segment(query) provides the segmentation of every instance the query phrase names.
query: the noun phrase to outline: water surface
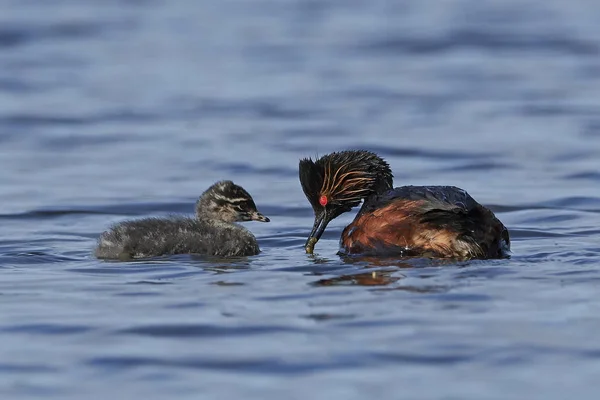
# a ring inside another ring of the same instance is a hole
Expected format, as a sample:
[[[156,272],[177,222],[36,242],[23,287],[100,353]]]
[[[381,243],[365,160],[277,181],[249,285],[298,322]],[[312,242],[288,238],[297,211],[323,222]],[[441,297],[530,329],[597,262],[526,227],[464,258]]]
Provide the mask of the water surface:
[[[414,399],[534,399],[594,398],[600,388],[600,302],[600,163],[600,44],[599,7],[595,2],[421,1],[256,1],[78,1],[5,0],[0,3],[0,295],[0,396],[12,399],[198,398],[323,399],[407,398]],[[447,184],[459,186],[493,209],[510,230],[513,243],[512,259],[441,265],[429,262],[345,262],[336,256],[338,235],[355,213],[349,213],[333,221],[311,257],[301,249],[312,224],[312,212],[298,183],[298,159],[347,148],[366,148],[377,152],[392,164],[396,184]],[[130,263],[101,262],[91,257],[96,237],[112,223],[129,218],[192,212],[196,197],[217,179],[232,179],[247,189],[271,223],[245,223],[259,238],[262,254],[232,261],[185,256]]]

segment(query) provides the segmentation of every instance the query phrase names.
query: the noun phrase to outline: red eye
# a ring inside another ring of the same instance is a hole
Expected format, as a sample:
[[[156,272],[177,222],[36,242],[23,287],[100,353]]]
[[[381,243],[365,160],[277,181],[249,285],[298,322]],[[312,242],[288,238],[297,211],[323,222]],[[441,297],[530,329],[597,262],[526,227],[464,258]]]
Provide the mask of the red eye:
[[[320,197],[319,202],[323,207],[327,205],[328,201],[327,197],[323,195],[323,196]]]

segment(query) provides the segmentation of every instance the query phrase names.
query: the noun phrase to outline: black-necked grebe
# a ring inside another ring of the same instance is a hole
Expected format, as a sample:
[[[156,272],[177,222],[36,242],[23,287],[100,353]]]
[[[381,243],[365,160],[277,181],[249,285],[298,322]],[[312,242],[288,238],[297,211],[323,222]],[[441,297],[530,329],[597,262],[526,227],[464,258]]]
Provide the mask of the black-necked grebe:
[[[195,218],[176,216],[164,218],[148,218],[126,221],[116,224],[100,236],[95,253],[96,257],[103,259],[119,259],[124,260],[178,254],[195,254],[228,257],[257,255],[260,251],[255,237],[250,231],[234,222],[251,221],[269,222],[269,218],[258,212],[255,204],[249,193],[231,181],[226,180],[215,183],[201,195],[196,204],[196,213]]]
[[[302,188],[315,213],[314,225],[305,245],[306,253],[312,253],[316,244],[330,221],[357,206],[364,198],[364,203],[353,222],[344,229],[340,241],[340,253],[349,254],[469,259],[503,258],[508,256],[510,249],[509,231],[496,217],[492,211],[478,203],[464,190],[451,186],[408,186],[393,188],[393,175],[387,162],[372,152],[364,151],[343,151],[329,154],[316,160],[302,159],[299,164],[299,176]]]

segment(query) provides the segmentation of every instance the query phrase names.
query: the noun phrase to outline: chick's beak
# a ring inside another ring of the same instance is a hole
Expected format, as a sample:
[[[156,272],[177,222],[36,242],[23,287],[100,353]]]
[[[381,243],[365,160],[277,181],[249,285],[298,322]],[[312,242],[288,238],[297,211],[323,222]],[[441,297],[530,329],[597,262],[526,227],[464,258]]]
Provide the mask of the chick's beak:
[[[314,225],[310,234],[309,235],[305,244],[305,250],[307,254],[312,254],[314,250],[314,247],[320,238],[324,231],[330,220],[329,216],[326,211],[323,211],[315,215]]]
[[[250,219],[254,221],[265,222],[270,222],[270,219],[257,211],[255,211],[250,214]]]

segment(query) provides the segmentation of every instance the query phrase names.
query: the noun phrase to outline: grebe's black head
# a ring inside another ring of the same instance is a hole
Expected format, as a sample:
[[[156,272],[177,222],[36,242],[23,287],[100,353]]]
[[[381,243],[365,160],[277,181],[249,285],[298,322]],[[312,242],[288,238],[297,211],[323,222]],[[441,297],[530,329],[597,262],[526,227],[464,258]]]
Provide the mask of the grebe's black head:
[[[199,199],[196,205],[196,215],[199,219],[204,216],[210,218],[228,222],[256,221],[265,222],[270,222],[269,218],[259,213],[251,195],[241,187],[228,180],[224,180],[215,183],[204,192]]]
[[[329,222],[343,213],[349,211],[372,193],[382,192],[393,187],[393,175],[388,163],[374,153],[362,150],[350,150],[348,151],[336,152],[328,154],[314,161],[309,158],[301,159],[299,165],[299,176],[301,185],[305,195],[312,206],[315,214],[314,225],[305,245],[306,253],[312,253],[315,245],[320,238]]]

